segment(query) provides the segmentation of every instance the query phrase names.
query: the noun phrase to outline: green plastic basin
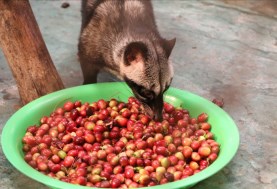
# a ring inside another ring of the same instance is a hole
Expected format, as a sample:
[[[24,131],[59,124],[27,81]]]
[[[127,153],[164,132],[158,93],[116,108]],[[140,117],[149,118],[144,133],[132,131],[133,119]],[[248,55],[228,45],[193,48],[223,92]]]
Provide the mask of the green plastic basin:
[[[29,103],[14,113],[4,126],[2,133],[2,145],[3,151],[6,157],[13,166],[22,173],[34,180],[56,189],[84,189],[89,187],[80,186],[67,183],[49,177],[37,171],[27,164],[23,159],[24,155],[22,149],[22,138],[26,132],[26,128],[31,125],[38,124],[41,117],[45,115],[48,115],[58,107],[63,105],[68,100],[74,101],[79,100],[83,102],[93,102],[102,99],[108,100],[114,98],[126,102],[129,96],[133,96],[130,89],[124,82],[113,82],[111,83],[100,83],[69,88],[52,93],[39,98]],[[180,188],[184,189],[189,188],[201,181],[213,175],[218,172],[230,162],[238,150],[239,142],[239,132],[232,118],[222,109],[208,100],[189,92],[170,87],[164,96],[164,100],[176,106],[180,106],[189,110],[192,116],[194,117],[203,112],[208,113],[209,117],[208,121],[212,126],[212,132],[214,133],[216,141],[222,146],[217,160],[206,169],[192,176],[182,180],[173,182],[167,184],[150,187],[146,187],[149,189],[175,189]]]

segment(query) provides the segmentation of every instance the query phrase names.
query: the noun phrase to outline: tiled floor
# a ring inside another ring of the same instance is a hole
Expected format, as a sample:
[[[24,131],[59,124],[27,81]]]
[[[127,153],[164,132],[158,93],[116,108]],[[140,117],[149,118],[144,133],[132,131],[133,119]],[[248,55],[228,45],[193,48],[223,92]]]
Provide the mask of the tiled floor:
[[[167,38],[176,37],[177,43],[173,51],[172,58],[176,70],[172,86],[190,91],[208,99],[223,98],[225,103],[224,110],[230,114],[239,128],[241,140],[238,152],[230,164],[217,174],[196,185],[193,189],[277,189],[277,113],[277,0],[203,0],[198,1],[190,0],[175,0],[171,1],[161,0],[155,0],[154,5],[157,23],[161,33]],[[61,8],[62,1],[37,1],[31,0],[31,4],[47,46],[57,69],[66,87],[76,86],[82,84],[82,77],[77,57],[77,43],[80,27],[80,2],[76,0],[69,1],[70,7],[66,9]],[[17,88],[11,73],[3,55],[0,50],[0,133],[8,119],[20,105],[20,100],[17,92]],[[31,180],[13,168],[5,158],[1,149],[0,154],[0,188],[7,189],[43,189],[47,187]],[[114,77],[104,74],[100,76],[100,81],[112,81]]]

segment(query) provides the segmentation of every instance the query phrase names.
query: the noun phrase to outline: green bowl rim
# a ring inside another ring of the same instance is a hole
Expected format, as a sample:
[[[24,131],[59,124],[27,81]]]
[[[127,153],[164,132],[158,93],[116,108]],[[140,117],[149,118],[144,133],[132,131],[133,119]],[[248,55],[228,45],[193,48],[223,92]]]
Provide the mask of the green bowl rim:
[[[13,146],[7,142],[11,140],[9,134],[10,129],[14,129],[16,128],[11,128],[16,118],[30,107],[38,104],[52,99],[57,98],[65,92],[67,92],[78,89],[88,87],[96,84],[87,84],[89,85],[84,85],[66,88],[43,96],[25,105],[14,113],[8,120],[3,128],[2,132],[1,143],[3,151],[6,157],[13,166],[19,171],[30,178],[46,185],[53,188],[61,188],[82,189],[93,188],[90,187],[75,185],[54,179],[37,171],[31,167],[25,162],[23,158],[14,156],[11,150]],[[232,118],[221,108],[216,105],[210,101],[202,97],[190,92],[172,87],[166,92],[165,96],[172,92],[172,96],[180,96],[187,95],[189,100],[190,97],[195,97],[199,99],[199,103],[208,103],[209,106],[215,106],[212,108],[216,108],[219,114],[224,115],[226,119],[228,119],[229,124],[229,128],[232,132],[232,139],[233,143],[232,146],[231,151],[229,151],[230,156],[222,160],[221,164],[218,164],[216,169],[212,169],[220,158],[204,170],[196,174],[191,176],[187,179],[184,179],[161,185],[153,186],[149,188],[155,189],[159,189],[178,188],[192,186],[201,181],[213,175],[219,171],[224,167],[232,160],[236,153],[239,147],[240,140],[238,128]],[[103,87],[110,84],[115,85],[127,85],[123,82],[108,82],[104,83],[97,83],[98,87]],[[31,172],[27,173],[26,174],[25,169],[26,169]]]

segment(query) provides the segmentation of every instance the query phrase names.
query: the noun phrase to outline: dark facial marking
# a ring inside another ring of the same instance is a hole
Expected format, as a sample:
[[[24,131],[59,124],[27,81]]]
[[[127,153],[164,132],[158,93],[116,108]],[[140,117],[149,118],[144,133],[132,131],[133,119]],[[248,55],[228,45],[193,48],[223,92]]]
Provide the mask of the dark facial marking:
[[[163,93],[160,93],[157,97],[154,92],[145,88],[144,87],[137,84],[133,81],[130,79],[126,77],[123,78],[133,91],[134,94],[139,101],[144,105],[146,105],[151,108],[154,114],[153,117],[155,120],[160,121],[162,120],[163,99]]]
[[[149,103],[149,101],[153,100],[155,97],[155,93],[152,91],[136,83],[130,79],[126,77],[124,77],[124,79],[126,82],[130,87],[133,91],[134,95],[141,101],[145,103]]]

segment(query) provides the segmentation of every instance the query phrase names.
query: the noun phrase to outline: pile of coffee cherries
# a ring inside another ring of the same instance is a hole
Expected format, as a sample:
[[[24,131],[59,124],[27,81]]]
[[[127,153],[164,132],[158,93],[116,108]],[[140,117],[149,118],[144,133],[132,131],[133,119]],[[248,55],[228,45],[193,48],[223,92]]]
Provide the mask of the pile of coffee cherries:
[[[177,108],[168,103],[164,102],[163,117],[163,121],[159,122],[152,120],[144,113],[143,108],[139,101],[133,97],[129,97],[128,102],[121,102],[115,99],[107,101],[102,99],[92,103],[77,101],[72,102],[68,101],[64,103],[63,107],[58,108],[49,115],[41,118],[39,125],[33,125],[28,127],[22,140],[23,144],[24,158],[27,163],[35,169],[51,177],[70,183],[87,186],[103,188],[133,188],[158,185],[183,179],[195,174],[205,169],[217,159],[220,150],[220,146],[214,139],[213,134],[210,130],[211,126],[207,121],[209,116],[205,113],[201,113],[198,117],[194,118],[190,117],[189,111],[179,107]]]

